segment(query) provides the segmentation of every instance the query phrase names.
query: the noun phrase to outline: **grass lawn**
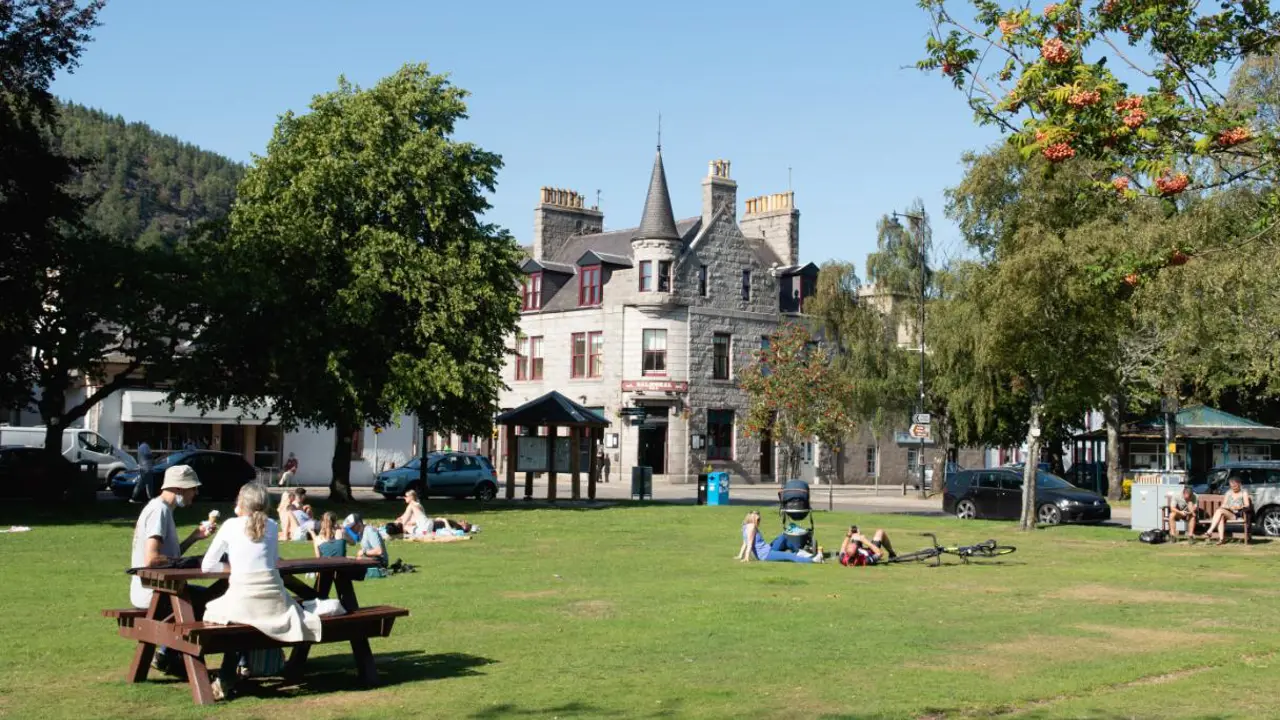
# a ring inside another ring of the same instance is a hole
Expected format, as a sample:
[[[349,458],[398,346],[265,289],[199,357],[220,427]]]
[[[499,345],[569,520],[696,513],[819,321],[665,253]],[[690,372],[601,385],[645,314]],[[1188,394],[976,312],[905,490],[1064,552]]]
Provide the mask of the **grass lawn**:
[[[435,503],[428,511],[465,516],[484,527],[476,540],[444,545],[393,543],[392,554],[420,567],[418,573],[357,585],[361,602],[398,604],[412,610],[387,639],[373,641],[384,685],[367,691],[358,688],[345,645],[318,646],[302,685],[248,682],[249,693],[214,711],[193,706],[186,685],[167,680],[131,686],[122,681],[133,649],[99,610],[128,605],[126,565],[136,507],[108,502],[55,517],[13,502],[0,510],[0,525],[32,524],[30,533],[0,535],[0,623],[7,641],[0,657],[0,716],[23,718],[97,717],[168,718],[200,717],[421,718],[594,717],[792,718],[1097,717],[1273,717],[1280,630],[1275,620],[1280,543],[1224,547],[1138,544],[1127,530],[1062,526],[1022,536],[1009,524],[902,516],[858,516],[863,531],[883,525],[902,552],[925,545],[915,533],[935,529],[945,542],[974,542],[993,536],[1020,549],[999,565],[852,567],[733,562],[743,509],[625,505],[599,510],[513,508],[474,512],[472,505]],[[830,549],[854,518],[848,513],[818,514],[819,540]],[[180,532],[188,532],[211,507],[203,503],[179,514]],[[366,517],[391,517],[401,506],[377,503],[363,506]],[[306,556],[309,546],[290,543],[286,556]],[[766,509],[765,530],[777,531],[777,518]]]

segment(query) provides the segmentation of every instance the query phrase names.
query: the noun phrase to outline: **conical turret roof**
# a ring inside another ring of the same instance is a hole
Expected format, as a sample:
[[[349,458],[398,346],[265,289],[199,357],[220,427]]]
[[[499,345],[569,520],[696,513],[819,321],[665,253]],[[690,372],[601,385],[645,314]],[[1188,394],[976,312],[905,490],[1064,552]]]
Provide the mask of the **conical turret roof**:
[[[680,237],[677,231],[663,165],[660,147],[656,154],[643,215],[634,239],[654,239],[678,241]]]

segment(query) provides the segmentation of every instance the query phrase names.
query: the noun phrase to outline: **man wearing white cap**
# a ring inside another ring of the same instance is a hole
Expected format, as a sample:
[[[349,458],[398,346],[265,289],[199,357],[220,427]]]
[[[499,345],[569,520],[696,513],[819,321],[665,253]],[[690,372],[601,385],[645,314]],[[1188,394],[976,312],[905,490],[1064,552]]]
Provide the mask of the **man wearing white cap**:
[[[188,465],[175,465],[166,470],[159,495],[151,500],[143,509],[136,524],[132,544],[131,568],[162,566],[182,556],[192,544],[213,534],[217,524],[209,523],[200,525],[184,540],[179,541],[173,513],[175,507],[186,507],[192,504],[201,484],[195,471]],[[135,575],[131,578],[130,600],[136,608],[149,608],[153,592],[143,587],[140,579]],[[163,651],[156,659],[156,667],[167,672],[164,662],[165,655]]]
[[[378,561],[380,567],[366,569],[366,579],[386,577],[385,569],[389,563],[387,550],[383,539],[377,528],[365,525],[359,513],[352,513],[343,520],[343,528],[350,540],[358,546],[356,556],[372,558]]]

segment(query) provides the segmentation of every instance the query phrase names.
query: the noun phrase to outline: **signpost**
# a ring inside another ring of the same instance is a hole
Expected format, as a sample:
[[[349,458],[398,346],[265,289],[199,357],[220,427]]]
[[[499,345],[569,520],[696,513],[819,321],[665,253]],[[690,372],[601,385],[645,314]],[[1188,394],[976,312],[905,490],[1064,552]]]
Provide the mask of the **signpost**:
[[[914,423],[910,426],[909,433],[911,437],[923,441],[928,441],[932,439],[931,432],[931,425],[926,423]]]

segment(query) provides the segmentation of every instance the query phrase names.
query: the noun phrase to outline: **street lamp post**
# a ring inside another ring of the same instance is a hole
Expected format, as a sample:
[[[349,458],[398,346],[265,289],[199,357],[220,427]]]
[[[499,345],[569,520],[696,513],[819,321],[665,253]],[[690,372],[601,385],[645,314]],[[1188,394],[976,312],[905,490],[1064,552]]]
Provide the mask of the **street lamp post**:
[[[920,269],[919,305],[918,311],[917,334],[919,356],[919,377],[917,413],[921,414],[925,413],[925,340],[924,332],[927,271],[924,233],[928,218],[923,214],[893,212],[894,218],[903,217],[907,218],[911,226],[912,237],[916,242],[918,250],[918,262]],[[924,455],[925,437],[921,436],[917,456],[918,476],[918,491],[921,498],[926,497]]]

